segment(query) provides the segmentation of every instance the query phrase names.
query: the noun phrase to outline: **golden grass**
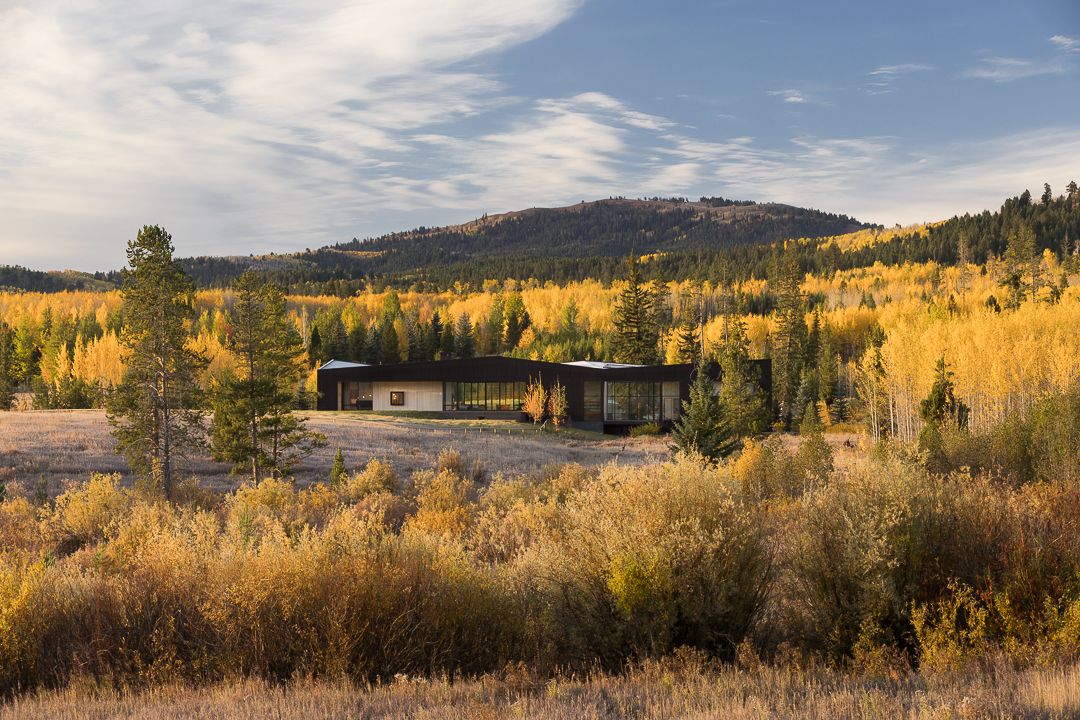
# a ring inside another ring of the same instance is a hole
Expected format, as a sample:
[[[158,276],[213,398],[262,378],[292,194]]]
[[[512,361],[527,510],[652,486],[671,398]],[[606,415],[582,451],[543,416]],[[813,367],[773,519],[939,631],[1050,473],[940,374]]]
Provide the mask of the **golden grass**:
[[[541,720],[703,718],[742,720],[771,718],[850,719],[893,718],[1068,718],[1080,715],[1080,665],[1018,670],[1004,663],[991,664],[976,672],[936,676],[869,677],[824,670],[804,670],[769,667],[744,668],[668,661],[651,663],[619,675],[545,679],[511,668],[505,673],[460,681],[400,678],[386,685],[363,687],[344,681],[298,681],[280,686],[251,678],[201,687],[170,685],[136,693],[80,686],[18,698],[0,709],[0,718],[79,720],[109,718],[231,720],[243,718],[422,718],[434,720],[520,717]]]
[[[328,445],[299,464],[293,472],[299,488],[326,481],[336,449],[342,448],[347,468],[353,471],[364,466],[371,457],[384,458],[402,477],[433,466],[441,449],[452,446],[469,457],[499,458],[498,471],[508,474],[531,474],[545,467],[569,462],[590,466],[612,462],[635,465],[655,461],[668,453],[663,441],[616,439],[596,441],[550,435],[535,437],[470,431],[466,436],[459,427],[452,435],[449,426],[434,433],[430,421],[416,421],[417,427],[410,427],[410,420],[395,418],[394,423],[367,421],[360,414],[305,412],[310,428],[327,435]],[[92,472],[129,474],[125,460],[114,452],[115,443],[102,410],[59,411],[0,412],[0,482],[18,481],[32,484],[44,474],[52,495],[61,491],[66,480],[86,480]],[[227,464],[214,462],[207,453],[196,453],[182,464],[183,473],[198,476],[201,485],[221,491],[237,488],[238,478],[229,475]]]

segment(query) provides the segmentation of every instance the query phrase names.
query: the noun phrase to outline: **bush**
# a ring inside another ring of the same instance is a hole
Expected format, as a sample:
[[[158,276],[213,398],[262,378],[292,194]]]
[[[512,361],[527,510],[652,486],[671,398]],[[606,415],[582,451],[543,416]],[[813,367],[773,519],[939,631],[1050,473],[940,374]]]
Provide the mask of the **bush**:
[[[363,470],[346,479],[340,483],[337,491],[340,497],[348,502],[356,502],[368,496],[383,493],[398,494],[401,490],[401,483],[392,465],[388,462],[375,458],[371,458]]]
[[[659,436],[662,432],[661,425],[657,422],[650,422],[630,427],[628,433],[630,437]]]
[[[514,566],[524,595],[531,599],[532,624],[549,662],[587,661],[594,657],[612,668],[631,656],[657,656],[684,644],[729,658],[759,618],[771,578],[770,553],[762,514],[746,502],[719,471],[686,459],[645,468],[607,467],[596,481],[570,496],[557,522],[559,530],[532,547]]]
[[[879,464],[864,466],[809,493],[803,502],[787,560],[791,582],[787,606],[798,615],[789,622],[805,641],[833,656],[849,656],[860,632],[872,627],[892,644],[907,648],[912,634],[912,603],[927,603],[941,596],[953,580],[975,586],[989,578],[1004,578],[1005,561],[1001,549],[1007,546],[1011,530],[1006,495],[986,480],[966,476],[934,477],[891,458]]]

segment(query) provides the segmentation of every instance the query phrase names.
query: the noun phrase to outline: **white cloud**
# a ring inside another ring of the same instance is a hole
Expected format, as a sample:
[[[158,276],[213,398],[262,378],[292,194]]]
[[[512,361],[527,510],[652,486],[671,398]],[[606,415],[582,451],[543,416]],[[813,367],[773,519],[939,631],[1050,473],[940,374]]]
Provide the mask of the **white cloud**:
[[[1069,52],[1080,52],[1080,39],[1075,38],[1063,35],[1054,35],[1049,38],[1050,42],[1062,50]]]
[[[483,67],[482,56],[529,41],[571,16],[579,0],[442,0],[378,0],[351,6],[334,0],[220,3],[213,0],[165,0],[150,7],[113,0],[40,0],[34,4],[0,10],[0,243],[1,260],[47,267],[111,268],[122,264],[123,244],[143,222],[162,223],[174,233],[180,254],[228,254],[312,247],[374,232],[459,220],[480,214],[601,197],[718,194],[810,205],[887,223],[932,219],[987,206],[1046,179],[1060,185],[1080,162],[1077,128],[1058,128],[977,143],[940,145],[912,158],[896,137],[822,137],[803,132],[780,145],[745,136],[717,138],[599,91],[544,98],[518,97]],[[910,63],[871,70],[867,87],[889,92],[892,80],[921,66]],[[823,102],[805,91],[789,89],[769,93],[792,105]]]
[[[769,91],[769,95],[781,97],[785,103],[794,104],[802,104],[808,102],[807,96],[801,91],[794,89],[787,89],[783,90],[779,90]]]
[[[881,66],[870,72],[868,74],[872,76],[878,76],[893,77],[900,75],[933,70],[932,66],[921,63],[904,63],[906,64],[889,65]]]
[[[181,253],[213,253],[239,247],[285,248],[340,239],[357,220],[401,185],[388,170],[407,164],[417,149],[405,139],[408,132],[470,117],[515,102],[495,78],[464,64],[539,36],[572,15],[582,0],[443,0],[376,0],[354,5],[332,0],[221,3],[214,0],[171,0],[144,6],[119,0],[46,0],[0,10],[0,127],[5,128],[0,158],[0,249],[8,260],[50,267],[67,265],[116,266],[122,258],[123,243],[142,222],[160,222],[173,230]],[[625,109],[628,119],[645,126],[657,120]],[[106,243],[104,251],[86,245]]]
[[[1045,75],[1060,74],[1066,71],[1066,66],[1058,60],[1038,61],[1027,59],[994,56],[983,58],[979,65],[966,71],[965,75],[972,78],[987,79],[996,82],[1007,82]]]

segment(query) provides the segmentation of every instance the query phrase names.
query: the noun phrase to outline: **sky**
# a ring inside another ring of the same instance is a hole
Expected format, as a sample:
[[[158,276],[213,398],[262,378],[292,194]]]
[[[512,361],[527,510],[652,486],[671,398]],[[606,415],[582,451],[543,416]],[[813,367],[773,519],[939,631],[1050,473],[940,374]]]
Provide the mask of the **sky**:
[[[728,0],[364,0],[155,0],[0,0],[0,262],[44,269],[108,270],[124,265],[126,242],[146,223],[170,230],[179,256],[290,252],[398,230],[462,222],[490,213],[610,197],[713,196],[783,202],[851,215],[867,222],[908,224],[996,208],[1005,197],[1080,178],[1080,3],[1075,0],[980,1]]]

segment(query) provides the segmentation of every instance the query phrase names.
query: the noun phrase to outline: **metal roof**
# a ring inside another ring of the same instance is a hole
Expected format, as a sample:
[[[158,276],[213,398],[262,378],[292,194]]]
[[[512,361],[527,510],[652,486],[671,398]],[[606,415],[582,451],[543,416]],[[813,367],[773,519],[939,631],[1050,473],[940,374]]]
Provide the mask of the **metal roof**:
[[[643,365],[597,361],[578,360],[580,361],[569,361],[561,364],[582,367],[586,367],[596,369],[613,369],[622,368],[647,367]]]
[[[335,369],[355,367],[364,367],[368,366],[367,364],[331,359],[318,368],[321,370],[328,369]]]

